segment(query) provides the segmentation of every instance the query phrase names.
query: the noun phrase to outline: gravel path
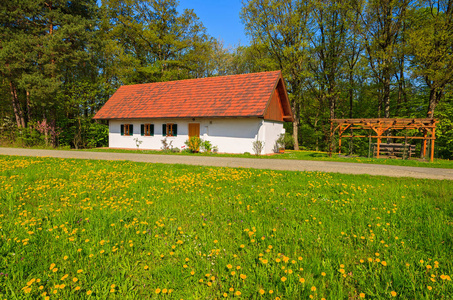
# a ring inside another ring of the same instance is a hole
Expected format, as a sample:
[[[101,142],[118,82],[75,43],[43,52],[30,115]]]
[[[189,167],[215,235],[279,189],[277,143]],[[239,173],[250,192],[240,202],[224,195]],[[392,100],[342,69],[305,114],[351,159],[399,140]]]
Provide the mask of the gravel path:
[[[273,159],[257,159],[226,157],[214,157],[174,155],[163,155],[124,153],[73,151],[32,149],[10,148],[0,148],[0,155],[11,155],[26,156],[49,157],[104,160],[126,160],[139,162],[195,165],[225,167],[237,167],[261,169],[286,170],[295,171],[314,171],[329,172],[349,174],[361,174],[378,175],[396,177],[407,177],[446,180],[453,180],[453,169],[409,167],[401,166],[370,164],[351,163],[324,161],[312,161]]]

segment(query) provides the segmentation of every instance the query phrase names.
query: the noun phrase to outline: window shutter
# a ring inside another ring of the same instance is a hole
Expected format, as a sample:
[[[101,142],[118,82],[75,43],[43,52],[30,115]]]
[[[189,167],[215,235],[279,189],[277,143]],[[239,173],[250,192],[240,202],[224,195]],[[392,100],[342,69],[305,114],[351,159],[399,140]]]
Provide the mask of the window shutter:
[[[133,124],[128,125],[131,126],[129,127],[130,129],[129,135],[130,134],[132,137],[133,133]]]
[[[166,124],[162,124],[162,136],[166,136]]]
[[[145,134],[145,125],[143,124],[141,124],[141,136],[144,136]]]
[[[153,136],[154,136],[154,124],[150,124],[150,135]]]
[[[120,132],[121,132],[121,136],[125,135],[124,134],[124,124],[120,124],[122,125],[119,127],[121,127]]]
[[[177,124],[173,124],[173,136],[177,136]]]

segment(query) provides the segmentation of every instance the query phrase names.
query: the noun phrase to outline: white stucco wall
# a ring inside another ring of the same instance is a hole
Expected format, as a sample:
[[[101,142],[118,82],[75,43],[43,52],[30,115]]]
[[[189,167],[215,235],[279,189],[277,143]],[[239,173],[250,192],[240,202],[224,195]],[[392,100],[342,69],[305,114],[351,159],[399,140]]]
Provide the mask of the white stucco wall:
[[[241,153],[248,152],[254,154],[252,144],[257,139],[265,141],[265,148],[263,153],[272,153],[275,142],[283,129],[283,124],[279,122],[271,122],[256,118],[246,118],[238,119],[194,119],[173,119],[151,120],[109,120],[109,147],[114,148],[136,148],[136,143],[133,139],[138,138],[141,142],[140,149],[162,149],[162,133],[162,124],[171,123],[178,125],[178,133],[176,137],[167,137],[168,142],[172,141],[172,145],[181,149],[188,137],[188,123],[200,123],[200,137],[204,140],[209,140],[213,146],[217,146],[219,152],[232,153]],[[141,124],[154,124],[154,136],[141,136]],[[121,124],[133,124],[133,136],[121,136],[120,129]]]

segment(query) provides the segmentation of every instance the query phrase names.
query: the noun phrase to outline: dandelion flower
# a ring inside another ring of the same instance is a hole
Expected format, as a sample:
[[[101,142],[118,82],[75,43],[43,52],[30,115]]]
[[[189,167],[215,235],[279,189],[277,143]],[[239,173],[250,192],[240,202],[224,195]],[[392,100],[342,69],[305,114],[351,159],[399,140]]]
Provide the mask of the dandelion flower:
[[[286,277],[282,277],[281,280],[283,282],[284,282],[288,279]]]
[[[86,293],[87,295],[91,295],[92,293],[91,289],[90,291],[89,289]]]
[[[155,291],[156,294],[159,294],[161,291],[161,289],[157,288]]]
[[[301,283],[305,283],[305,279],[304,278],[300,278],[299,280]]]
[[[391,291],[391,296],[396,297],[397,293],[395,291]]]
[[[261,295],[265,294],[265,290],[261,289],[260,288],[259,292]]]
[[[311,288],[311,292],[312,290],[313,292],[316,291],[316,287],[314,286],[312,286]]]
[[[360,293],[359,296],[361,298],[365,298],[365,293]]]
[[[241,273],[240,278],[244,280],[245,279],[248,277],[244,274],[242,274]]]

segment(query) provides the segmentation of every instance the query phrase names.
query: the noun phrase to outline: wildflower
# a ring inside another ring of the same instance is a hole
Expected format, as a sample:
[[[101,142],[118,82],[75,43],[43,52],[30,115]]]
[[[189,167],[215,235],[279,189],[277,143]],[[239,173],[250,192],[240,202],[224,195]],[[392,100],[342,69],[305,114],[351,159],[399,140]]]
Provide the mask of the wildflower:
[[[313,292],[316,291],[316,287],[314,286],[312,286],[311,288],[311,292],[312,290]]]
[[[265,294],[265,290],[261,289],[260,288],[259,292],[261,295]]]
[[[397,293],[395,291],[391,291],[391,296],[396,297]]]
[[[77,273],[82,273],[83,271],[84,270],[81,269],[77,270]]]
[[[302,284],[303,282],[304,284],[305,280],[304,278],[300,278],[299,280]]]
[[[324,272],[321,273],[322,276],[326,276],[326,273]]]
[[[429,290],[432,290],[432,287],[431,286],[427,286],[428,291]]]
[[[146,264],[144,267],[145,270],[148,270],[149,268]]]
[[[86,293],[87,295],[91,295],[92,293],[91,289],[90,291],[89,289]]]
[[[387,265],[386,261],[382,261],[381,263],[383,266],[387,266]]]
[[[232,267],[231,263],[230,265],[229,263],[227,266],[228,269],[231,269]]]
[[[359,296],[361,298],[365,298],[365,293],[360,293]]]
[[[282,277],[281,280],[283,282],[284,282],[288,279],[286,277]]]
[[[236,296],[240,296],[241,294],[241,292],[240,291],[236,291],[235,294]]]
[[[240,278],[244,280],[248,277],[244,274],[240,274]]]
[[[159,294],[161,291],[161,289],[157,288],[155,291],[156,294]]]

